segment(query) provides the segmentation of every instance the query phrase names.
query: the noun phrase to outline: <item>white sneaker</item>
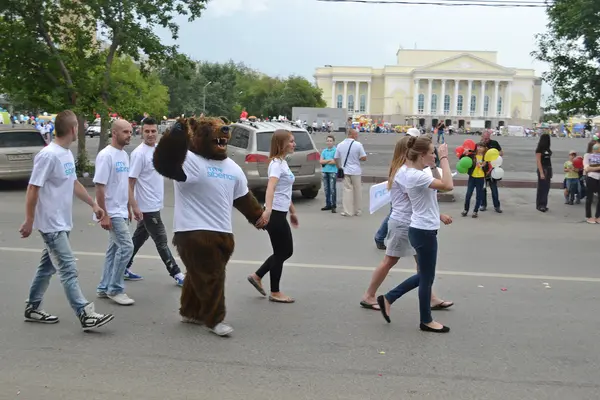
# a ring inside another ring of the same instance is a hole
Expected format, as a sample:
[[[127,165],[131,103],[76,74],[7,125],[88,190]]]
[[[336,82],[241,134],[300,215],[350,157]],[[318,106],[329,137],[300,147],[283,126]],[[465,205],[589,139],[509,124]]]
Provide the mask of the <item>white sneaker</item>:
[[[117,304],[122,305],[131,305],[135,303],[136,302],[127,295],[128,294],[122,293],[121,294],[113,295],[107,295],[110,299],[116,302]]]
[[[219,323],[213,328],[209,328],[210,331],[215,334],[219,336],[226,336],[232,333],[233,332],[233,328],[231,326],[224,323]]]

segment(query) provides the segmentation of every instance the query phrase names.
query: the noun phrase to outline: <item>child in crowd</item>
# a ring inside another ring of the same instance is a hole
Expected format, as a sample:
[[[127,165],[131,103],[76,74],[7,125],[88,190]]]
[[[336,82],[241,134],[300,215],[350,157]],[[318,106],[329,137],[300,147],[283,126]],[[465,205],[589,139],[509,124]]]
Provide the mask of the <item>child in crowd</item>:
[[[575,201],[578,205],[580,203],[579,174],[579,170],[573,165],[573,161],[577,157],[577,153],[572,149],[569,153],[569,160],[564,163],[565,181],[564,180],[565,194],[565,204],[573,205]]]
[[[327,148],[321,151],[320,163],[322,166],[322,178],[325,195],[326,205],[320,210],[327,211],[331,210],[332,213],[336,213],[337,202],[336,189],[337,175],[338,169],[334,158],[336,151],[335,138],[331,135],[326,138]]]
[[[467,217],[469,211],[471,198],[474,190],[476,191],[476,197],[475,206],[473,211],[472,218],[478,218],[478,213],[483,201],[483,193],[485,182],[485,176],[490,170],[490,166],[488,162],[484,161],[484,156],[488,149],[485,143],[480,142],[473,153],[469,152],[464,154],[463,157],[470,157],[473,161],[473,166],[467,171],[468,177],[467,190],[465,198],[464,211],[460,214],[464,217]]]

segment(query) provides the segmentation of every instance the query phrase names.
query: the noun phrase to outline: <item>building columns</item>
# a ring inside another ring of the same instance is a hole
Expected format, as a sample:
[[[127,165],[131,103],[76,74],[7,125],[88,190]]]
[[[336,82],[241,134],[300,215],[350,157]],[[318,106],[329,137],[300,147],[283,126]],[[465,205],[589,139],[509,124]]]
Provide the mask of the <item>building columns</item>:
[[[511,108],[512,92],[512,81],[509,81],[506,88],[506,108],[504,113],[506,118],[511,118],[511,114],[512,112]]]
[[[359,95],[360,97],[359,89],[360,83],[359,81],[355,81],[355,91],[354,108],[353,113],[357,110],[359,110],[360,113],[360,100]]]
[[[432,89],[433,79],[428,79],[428,94],[426,106],[426,114],[428,115],[432,115],[432,106],[431,108],[432,102]]]
[[[500,82],[496,80],[495,82],[494,97],[494,103],[493,101],[494,107],[492,115],[494,117],[499,117],[500,115],[499,111],[498,113],[499,97],[499,84]]]
[[[343,96],[343,107],[341,108],[348,108],[347,97],[347,87],[348,81],[344,81]],[[348,113],[348,110],[347,111]]]
[[[459,85],[460,80],[455,80],[454,96],[454,100],[452,110],[452,115],[454,116],[458,116],[458,105]],[[463,109],[464,107],[464,100],[463,102]]]
[[[445,105],[446,79],[442,79],[441,82],[441,97],[438,101],[438,108],[441,103],[441,112],[438,112],[438,115],[444,116],[445,114]]]
[[[419,101],[420,81],[419,79],[415,79],[414,82],[414,92],[413,99],[414,103],[413,105],[414,109],[413,110],[413,115],[418,115],[419,113],[418,107]]]
[[[337,108],[336,89],[336,85],[337,83],[334,79],[332,82],[332,100],[331,107],[333,108]]]
[[[480,99],[480,116],[483,117],[485,116],[485,94],[486,80],[481,80]],[[489,109],[489,105],[488,103],[488,107]]]
[[[466,116],[471,116],[472,102],[472,88],[473,80],[468,80],[468,88],[467,101],[468,107],[467,111]]]
[[[367,82],[367,93],[365,109],[367,115],[370,115],[370,111],[371,95],[371,82]]]

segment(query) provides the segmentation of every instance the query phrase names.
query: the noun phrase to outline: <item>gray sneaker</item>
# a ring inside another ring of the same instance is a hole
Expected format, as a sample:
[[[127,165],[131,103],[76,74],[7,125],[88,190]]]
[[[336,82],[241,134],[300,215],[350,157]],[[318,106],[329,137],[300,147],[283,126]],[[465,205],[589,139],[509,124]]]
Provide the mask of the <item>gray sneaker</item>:
[[[233,332],[233,328],[231,326],[224,323],[219,323],[213,328],[209,328],[210,331],[215,334],[219,336],[226,336],[232,333]]]

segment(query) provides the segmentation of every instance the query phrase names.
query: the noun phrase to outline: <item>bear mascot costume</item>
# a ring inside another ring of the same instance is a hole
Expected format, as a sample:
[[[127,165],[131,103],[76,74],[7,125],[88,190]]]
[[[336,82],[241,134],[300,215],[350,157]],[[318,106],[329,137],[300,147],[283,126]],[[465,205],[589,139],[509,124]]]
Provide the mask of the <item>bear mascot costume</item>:
[[[173,242],[187,270],[187,274],[182,291],[180,313],[184,321],[204,325],[219,336],[227,336],[234,329],[223,322],[226,312],[224,291],[226,266],[234,249],[234,237],[232,231],[232,211],[234,207],[242,213],[251,224],[256,225],[263,212],[263,208],[248,189],[247,180],[241,168],[227,156],[227,144],[230,137],[230,128],[225,118],[180,118],[163,136],[155,150],[153,164],[158,173],[174,181],[174,235]]]

